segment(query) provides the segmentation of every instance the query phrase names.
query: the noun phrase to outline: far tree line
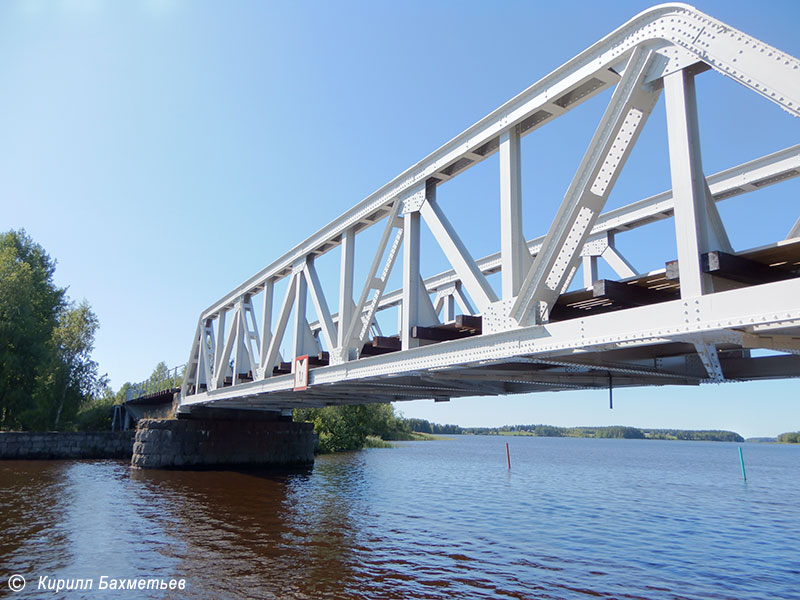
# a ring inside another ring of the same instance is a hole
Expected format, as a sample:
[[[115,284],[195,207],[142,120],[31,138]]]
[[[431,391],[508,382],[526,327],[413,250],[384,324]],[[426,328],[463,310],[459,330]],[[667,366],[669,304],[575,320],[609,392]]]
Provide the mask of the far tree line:
[[[581,427],[561,427],[540,424],[532,425],[509,425],[498,427],[470,427],[464,428],[454,425],[440,425],[419,419],[409,419],[414,431],[420,431],[429,433],[486,435],[523,435],[541,437],[571,437],[594,438],[695,440],[744,442],[744,438],[737,433],[731,431],[709,430],[647,429],[625,426]]]

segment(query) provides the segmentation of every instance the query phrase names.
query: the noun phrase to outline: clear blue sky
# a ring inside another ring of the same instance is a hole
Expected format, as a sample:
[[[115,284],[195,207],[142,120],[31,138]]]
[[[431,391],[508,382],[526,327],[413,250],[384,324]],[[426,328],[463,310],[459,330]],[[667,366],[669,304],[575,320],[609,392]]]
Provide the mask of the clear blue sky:
[[[471,124],[645,8],[648,2],[229,2],[32,0],[0,3],[0,140],[0,230],[24,228],[58,260],[56,278],[75,300],[87,298],[101,321],[94,355],[115,386],[145,378],[157,362],[184,364],[199,312],[288,249]],[[574,392],[517,397],[405,403],[399,407],[406,415],[465,425],[500,425],[505,423],[600,424],[733,429],[749,437],[800,429],[800,382],[618,390],[614,411],[608,411],[606,393]],[[714,72],[698,78],[705,167],[708,174],[800,141],[800,121]],[[607,93],[523,141],[526,236],[544,233],[604,108]],[[496,156],[440,189],[443,204],[475,256],[498,250]],[[798,183],[791,182],[723,203],[723,215],[736,249],[746,249],[784,236],[797,216]],[[795,56],[800,56],[800,3],[788,0],[762,3],[715,0],[696,4],[701,10]],[[657,107],[608,204],[618,206],[669,187],[663,108]],[[668,240],[671,223],[619,239],[630,260],[641,271],[662,267],[676,253]],[[423,274],[433,274],[447,265],[432,250]]]

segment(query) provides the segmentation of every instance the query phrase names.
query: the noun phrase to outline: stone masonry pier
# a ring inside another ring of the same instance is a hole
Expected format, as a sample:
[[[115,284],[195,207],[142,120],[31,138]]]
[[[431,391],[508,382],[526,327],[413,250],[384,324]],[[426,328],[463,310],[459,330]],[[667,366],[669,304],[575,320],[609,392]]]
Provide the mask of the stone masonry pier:
[[[144,419],[138,422],[131,464],[134,468],[196,468],[216,466],[303,466],[313,464],[316,436],[311,423],[299,423],[286,420],[191,419]]]

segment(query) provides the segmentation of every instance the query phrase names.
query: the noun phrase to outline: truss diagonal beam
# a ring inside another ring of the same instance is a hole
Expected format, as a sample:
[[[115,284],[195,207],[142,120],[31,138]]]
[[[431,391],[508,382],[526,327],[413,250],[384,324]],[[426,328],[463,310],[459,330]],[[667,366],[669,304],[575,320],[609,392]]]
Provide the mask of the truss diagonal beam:
[[[600,256],[604,259],[620,278],[624,279],[638,275],[636,270],[616,248],[613,244],[609,243],[609,244]]]
[[[452,226],[434,197],[429,196],[420,208],[420,213],[457,274],[463,285],[481,313],[485,312],[490,304],[498,300],[497,296]]]
[[[725,378],[715,344],[703,340],[699,340],[694,343],[698,355],[709,377],[709,382],[718,383],[724,382]]]
[[[381,279],[376,279],[377,272],[382,262],[385,250],[393,231],[401,226],[397,221],[401,202],[396,198],[387,217],[387,221],[358,302],[356,306],[344,340],[345,346],[342,346],[342,360],[346,360],[350,347],[359,350],[368,331],[381,296],[385,287],[386,280],[391,271],[402,236],[402,228],[396,233]],[[369,294],[371,290],[375,291],[367,317],[362,317]]]
[[[265,360],[272,336],[272,316],[274,296],[274,280],[270,279],[265,284],[262,311],[262,331],[258,365],[261,366]]]
[[[309,258],[306,262],[303,272],[308,285],[308,291],[312,299],[319,321],[322,325],[322,332],[329,350],[337,346],[337,331],[332,319],[330,311],[313,260]]]
[[[205,319],[200,318],[198,322],[195,335],[192,344],[189,357],[186,367],[184,379],[182,383],[181,390],[182,397],[186,397],[192,384],[197,386],[200,376],[201,365],[200,364],[203,339],[202,332],[203,324]]]
[[[202,368],[198,368],[197,380],[195,382],[197,385],[204,384],[208,387],[213,378],[212,368],[214,364],[214,354],[215,340],[213,327],[211,319],[206,318],[200,342],[199,357],[201,362]]]
[[[798,218],[791,230],[787,233],[786,239],[791,239],[796,237],[800,237],[800,218]]]
[[[294,301],[299,274],[295,273],[290,277],[286,292],[276,326],[271,339],[266,353],[260,367],[260,374],[261,378],[270,377],[278,356],[278,351],[286,329]]]
[[[223,386],[234,344],[239,336],[238,333],[240,325],[241,313],[237,308],[234,312],[233,319],[222,350],[216,357],[214,385],[217,389]],[[220,332],[220,339],[223,333]]]
[[[546,320],[547,314],[564,287],[567,277],[572,275],[579,259],[579,254],[641,130],[659,95],[659,90],[642,88],[652,57],[651,51],[636,48],[631,56],[622,79],[618,85],[612,98],[542,246],[522,285],[520,293],[511,310],[510,316],[519,324],[524,325]]]

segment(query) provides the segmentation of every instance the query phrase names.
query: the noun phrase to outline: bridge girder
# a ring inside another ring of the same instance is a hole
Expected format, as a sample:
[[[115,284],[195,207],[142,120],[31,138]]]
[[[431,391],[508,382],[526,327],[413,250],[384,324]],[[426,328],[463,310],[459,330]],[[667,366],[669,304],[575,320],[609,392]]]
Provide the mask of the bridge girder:
[[[706,177],[702,166],[693,78],[707,69],[720,73],[781,107],[793,117],[800,117],[800,61],[683,4],[659,5],[640,14],[460,134],[210,306],[199,317],[181,392],[182,410],[198,405],[279,409],[307,406],[559,390],[613,387],[678,384],[800,376],[800,225],[794,224],[787,239],[759,249],[734,253],[716,203],[800,175],[800,144]],[[612,97],[547,235],[526,241],[522,231],[521,138],[559,119],[574,108],[612,86]],[[499,156],[501,251],[475,261],[436,197],[437,187],[497,152]],[[666,99],[672,190],[604,213],[604,204],[662,90]],[[674,218],[678,261],[672,270],[639,274],[615,244],[618,235],[666,218]],[[420,276],[420,227],[424,222],[453,268],[425,280]],[[365,282],[359,289],[354,274],[357,235],[365,229],[384,224]],[[704,266],[704,258],[714,252],[737,258],[724,264],[755,264],[758,281],[744,282],[719,267],[713,273]],[[341,256],[338,288],[330,289],[315,267],[317,258],[339,247]],[[284,362],[280,349],[287,348],[289,329],[294,333],[287,357],[311,356],[306,389],[295,391],[295,361]],[[399,306],[400,320],[396,337],[382,335],[375,314]],[[597,262],[602,257],[622,280],[597,286]],[[385,291],[397,259],[403,263],[402,289]],[[585,291],[566,293],[582,263]],[[777,350],[786,356],[751,358],[753,348]],[[286,280],[286,294],[279,308],[274,303],[275,285]],[[486,276],[501,272],[501,288],[496,292]],[[339,313],[331,313],[327,299],[338,297]],[[307,298],[316,313],[316,322],[307,318]],[[253,298],[261,297],[260,319]],[[457,319],[456,304],[466,318]]]

